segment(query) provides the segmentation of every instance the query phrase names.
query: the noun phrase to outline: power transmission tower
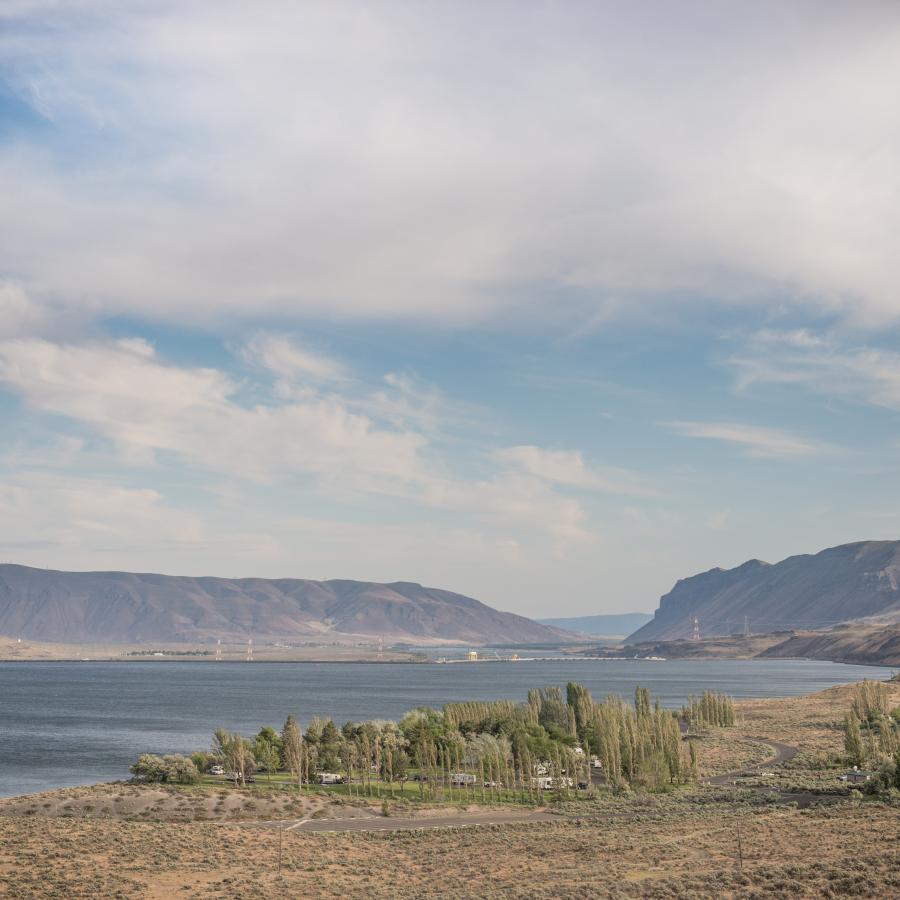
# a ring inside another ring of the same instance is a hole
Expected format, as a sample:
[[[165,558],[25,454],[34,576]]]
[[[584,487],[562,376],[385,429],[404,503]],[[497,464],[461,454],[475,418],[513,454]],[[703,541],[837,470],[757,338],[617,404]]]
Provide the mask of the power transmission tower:
[[[253,653],[252,638],[248,639],[247,654],[246,662],[253,662]]]
[[[383,661],[384,640],[383,636],[379,636],[378,653],[377,657],[378,661]]]
[[[699,619],[695,614],[692,621],[692,638],[694,641],[698,641],[701,639],[700,632],[700,623]]]
[[[215,657],[215,661],[220,662],[222,660],[221,638],[217,640],[217,644]]]
[[[749,638],[750,636],[750,632],[749,621],[748,616],[745,615],[744,620],[744,637]]]

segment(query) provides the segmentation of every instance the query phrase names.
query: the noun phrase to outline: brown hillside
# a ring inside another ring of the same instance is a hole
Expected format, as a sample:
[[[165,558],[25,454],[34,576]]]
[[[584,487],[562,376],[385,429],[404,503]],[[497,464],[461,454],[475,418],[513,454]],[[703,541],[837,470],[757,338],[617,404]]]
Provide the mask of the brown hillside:
[[[264,639],[327,640],[382,637],[391,641],[459,641],[473,643],[535,643],[562,640],[566,633],[514,614],[500,612],[470,597],[406,582],[384,584],[338,580],[321,582],[296,579],[239,579],[178,577],[117,572],[63,572],[0,564],[0,634],[37,640],[70,643],[119,643]]]

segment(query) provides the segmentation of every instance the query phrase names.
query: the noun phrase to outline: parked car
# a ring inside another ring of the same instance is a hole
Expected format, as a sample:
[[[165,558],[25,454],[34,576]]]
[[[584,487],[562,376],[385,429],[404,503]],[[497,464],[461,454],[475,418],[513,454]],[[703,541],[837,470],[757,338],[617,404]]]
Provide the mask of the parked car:
[[[487,788],[503,788],[503,783],[498,781],[488,781],[483,781],[483,786]]]
[[[220,765],[213,765],[209,770],[209,774],[216,776],[224,776],[225,772],[224,767]]]

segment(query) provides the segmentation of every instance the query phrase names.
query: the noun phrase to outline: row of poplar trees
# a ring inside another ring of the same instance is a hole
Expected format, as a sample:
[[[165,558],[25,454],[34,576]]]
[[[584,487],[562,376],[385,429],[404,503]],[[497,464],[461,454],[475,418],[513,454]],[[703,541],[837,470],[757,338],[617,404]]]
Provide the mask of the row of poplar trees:
[[[663,710],[646,688],[636,688],[633,706],[616,695],[597,703],[585,686],[571,682],[564,693],[557,687],[530,690],[525,704],[508,701],[476,701],[447,704],[442,710],[422,708],[410,712],[399,722],[346,723],[340,730],[331,720],[312,719],[304,735],[293,716],[288,716],[280,733],[266,727],[253,742],[225,732],[216,733],[217,755],[227,756],[229,771],[245,773],[256,763],[270,772],[282,769],[291,773],[300,787],[315,782],[317,772],[335,772],[348,776],[350,793],[365,796],[392,794],[414,767],[414,778],[423,796],[495,799],[512,794],[538,799],[548,788],[560,796],[591,789],[597,779],[613,787],[637,784],[654,790],[697,778],[697,760],[693,741],[682,741],[681,719],[691,726],[727,726],[734,723],[734,710],[729,698],[709,692],[691,701],[680,713]],[[600,760],[600,770],[592,766],[592,757]]]
[[[886,683],[866,679],[855,686],[851,706],[845,717],[844,724],[846,757],[849,764],[857,766],[875,766],[890,760],[900,760],[900,707],[889,713],[890,695]]]

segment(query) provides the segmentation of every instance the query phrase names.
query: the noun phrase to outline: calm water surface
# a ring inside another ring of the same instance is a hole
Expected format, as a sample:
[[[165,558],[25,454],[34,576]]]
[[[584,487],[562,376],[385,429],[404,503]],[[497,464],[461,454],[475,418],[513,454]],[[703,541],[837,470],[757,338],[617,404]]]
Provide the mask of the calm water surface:
[[[209,747],[212,731],[220,726],[250,734],[267,724],[279,728],[289,712],[304,724],[312,715],[331,716],[337,721],[398,718],[411,708],[463,699],[525,699],[528,688],[581,681],[598,697],[610,692],[630,695],[637,684],[645,685],[669,707],[680,706],[689,695],[710,687],[740,697],[797,695],[864,678],[885,678],[891,670],[814,661],[776,660],[642,661],[638,660],[555,660],[464,664],[248,663],[138,662],[0,662],[0,797],[128,777],[128,766],[142,752],[186,752]]]

